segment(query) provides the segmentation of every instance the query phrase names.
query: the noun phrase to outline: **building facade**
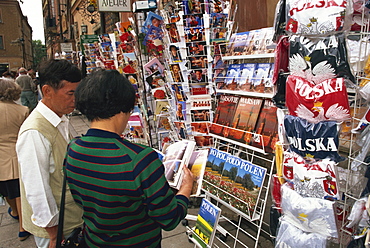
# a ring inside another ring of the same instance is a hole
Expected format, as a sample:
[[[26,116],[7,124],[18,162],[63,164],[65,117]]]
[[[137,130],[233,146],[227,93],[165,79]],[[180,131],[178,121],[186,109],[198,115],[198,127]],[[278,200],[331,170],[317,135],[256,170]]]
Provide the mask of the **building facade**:
[[[27,18],[23,15],[18,0],[1,0],[0,3],[0,75],[6,71],[17,71],[19,67],[31,68],[33,64],[32,33],[32,29],[28,22]]]

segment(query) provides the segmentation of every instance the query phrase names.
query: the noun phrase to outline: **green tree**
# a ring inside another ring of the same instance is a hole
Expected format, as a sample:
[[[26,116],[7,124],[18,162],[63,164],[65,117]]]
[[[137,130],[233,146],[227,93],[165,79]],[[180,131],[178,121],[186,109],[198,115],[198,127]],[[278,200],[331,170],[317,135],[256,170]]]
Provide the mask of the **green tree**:
[[[38,65],[47,57],[46,50],[46,46],[42,44],[41,40],[34,40],[32,41],[33,49],[33,69],[36,70],[37,70]]]

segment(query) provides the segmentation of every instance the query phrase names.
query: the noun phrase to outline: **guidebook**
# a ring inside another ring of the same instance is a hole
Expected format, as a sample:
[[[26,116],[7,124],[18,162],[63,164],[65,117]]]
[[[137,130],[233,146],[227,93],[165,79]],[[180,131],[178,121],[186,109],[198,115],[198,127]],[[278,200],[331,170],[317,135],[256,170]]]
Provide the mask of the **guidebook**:
[[[180,189],[181,184],[183,175],[183,166],[188,166],[190,159],[195,147],[195,141],[185,140],[181,140],[170,145],[164,149],[164,156],[162,161],[165,168],[165,175],[168,182],[170,186],[176,189]]]
[[[219,208],[208,200],[203,197],[202,201],[197,218],[195,226],[192,230],[196,233],[193,236],[197,246],[202,248],[211,247],[216,232],[216,228],[221,214],[221,209]]]
[[[240,158],[219,150],[211,148],[209,154],[203,179],[202,189],[206,191],[238,210],[249,219],[253,219],[257,218],[256,209],[261,190],[267,171],[267,169]]]

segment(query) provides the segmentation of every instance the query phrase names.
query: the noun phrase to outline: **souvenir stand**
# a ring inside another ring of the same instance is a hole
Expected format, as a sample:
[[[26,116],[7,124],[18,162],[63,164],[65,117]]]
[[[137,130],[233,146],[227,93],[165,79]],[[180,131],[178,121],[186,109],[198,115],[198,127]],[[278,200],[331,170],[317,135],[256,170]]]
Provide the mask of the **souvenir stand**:
[[[258,247],[262,233],[272,237],[277,247],[305,247],[309,244],[324,247],[329,244],[346,247],[357,234],[367,226],[363,209],[366,204],[364,187],[368,181],[365,173],[368,162],[370,116],[367,112],[369,96],[368,84],[370,69],[368,38],[368,10],[364,1],[330,1],[323,8],[318,1],[304,1],[280,0],[276,8],[276,22],[274,28],[265,28],[237,33],[234,18],[237,9],[233,0],[208,1],[204,0],[188,1],[159,1],[155,7],[143,10],[136,8],[134,17],[126,22],[117,23],[117,33],[88,37],[82,45],[88,72],[97,67],[116,69],[125,74],[136,90],[139,100],[124,136],[133,141],[149,145],[161,152],[173,144],[183,140],[187,145],[195,143],[193,155],[188,162],[197,178],[192,196],[205,198],[221,211],[221,217],[214,229],[214,238],[202,243],[196,230],[189,226],[187,236],[197,247]],[[273,204],[269,217],[266,212],[270,191]],[[190,220],[195,220],[195,216],[186,216]],[[305,238],[292,240],[292,236]]]
[[[314,1],[307,5],[304,1],[280,0],[276,9],[275,37],[277,44],[273,82],[276,86],[277,91],[273,98],[276,105],[283,109],[284,115],[279,116],[280,138],[276,146],[276,173],[272,177],[272,196],[277,216],[272,222],[279,222],[279,229],[271,235],[276,236],[275,247],[338,247],[364,247],[364,229],[368,227],[367,222],[369,218],[365,207],[368,195],[367,182],[366,178],[368,145],[366,129],[369,123],[366,117],[367,110],[366,75],[366,61],[369,55],[368,38],[368,10],[365,1],[333,1],[326,5],[321,5]]]

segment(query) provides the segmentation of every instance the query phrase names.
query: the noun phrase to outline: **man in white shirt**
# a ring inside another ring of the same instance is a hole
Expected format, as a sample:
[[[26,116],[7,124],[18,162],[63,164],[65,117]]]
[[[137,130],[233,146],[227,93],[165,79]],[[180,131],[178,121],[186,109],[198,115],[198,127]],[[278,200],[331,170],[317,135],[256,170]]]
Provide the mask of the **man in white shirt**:
[[[69,122],[65,115],[74,111],[74,92],[81,79],[81,73],[79,69],[66,60],[50,60],[41,65],[39,71],[40,87],[42,91],[43,98],[21,127],[16,147],[20,168],[20,172],[22,207],[22,212],[24,215],[23,225],[26,230],[34,235],[37,246],[41,248],[51,248],[56,246],[56,240],[58,225],[60,201],[63,179],[63,161],[69,139],[68,128]],[[66,195],[64,226],[64,234],[69,234],[75,227],[82,225],[82,210],[76,205],[71,196],[68,189]]]

